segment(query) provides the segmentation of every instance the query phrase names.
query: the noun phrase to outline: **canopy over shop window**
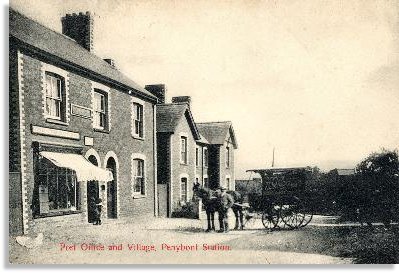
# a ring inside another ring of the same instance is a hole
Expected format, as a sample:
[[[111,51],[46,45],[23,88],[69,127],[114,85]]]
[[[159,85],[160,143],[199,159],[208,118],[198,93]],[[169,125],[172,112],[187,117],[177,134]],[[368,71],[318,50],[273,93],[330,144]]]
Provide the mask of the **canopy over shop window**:
[[[71,169],[76,172],[77,181],[81,182],[95,180],[104,182],[113,180],[113,174],[109,171],[96,166],[91,163],[87,160],[83,156],[78,154],[50,152],[42,151],[40,155],[48,159],[54,164],[59,167]]]

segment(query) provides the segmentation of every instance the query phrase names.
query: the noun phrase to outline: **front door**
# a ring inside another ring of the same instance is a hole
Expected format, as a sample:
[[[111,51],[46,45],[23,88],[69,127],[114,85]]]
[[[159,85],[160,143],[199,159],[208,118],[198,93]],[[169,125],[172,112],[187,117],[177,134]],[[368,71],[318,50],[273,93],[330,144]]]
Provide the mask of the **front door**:
[[[90,223],[94,222],[96,201],[99,197],[99,186],[98,181],[88,181],[87,184],[87,204],[88,218],[88,222]]]
[[[117,218],[117,182],[116,165],[115,161],[112,157],[108,159],[107,164],[107,170],[108,168],[111,172],[112,170],[114,180],[112,181],[107,182],[107,214],[108,218]]]

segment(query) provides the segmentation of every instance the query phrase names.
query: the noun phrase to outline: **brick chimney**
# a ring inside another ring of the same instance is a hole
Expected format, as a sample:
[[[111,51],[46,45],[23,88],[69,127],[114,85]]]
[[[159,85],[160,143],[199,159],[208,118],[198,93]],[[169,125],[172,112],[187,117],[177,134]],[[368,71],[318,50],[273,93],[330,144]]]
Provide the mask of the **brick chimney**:
[[[158,103],[160,104],[164,104],[166,100],[166,93],[167,89],[165,85],[166,84],[155,84],[153,85],[147,85],[146,84],[145,89],[158,98]]]
[[[191,103],[191,97],[189,96],[179,96],[175,97],[172,97],[172,103],[187,103],[190,107]]]
[[[116,69],[116,67],[115,60],[110,58],[107,58],[103,60],[108,63],[112,67]]]
[[[94,31],[93,25],[94,27],[93,15],[89,12],[85,13],[81,12],[78,14],[75,13],[71,14],[66,14],[66,16],[61,18],[62,24],[62,33],[76,41],[77,43],[89,51],[93,51],[94,49],[93,40],[94,36],[93,29]]]

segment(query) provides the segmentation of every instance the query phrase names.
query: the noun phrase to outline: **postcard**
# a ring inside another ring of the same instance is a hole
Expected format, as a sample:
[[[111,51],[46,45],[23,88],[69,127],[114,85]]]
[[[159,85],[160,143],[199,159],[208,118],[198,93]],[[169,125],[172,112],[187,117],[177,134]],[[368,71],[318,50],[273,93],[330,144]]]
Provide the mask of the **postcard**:
[[[179,1],[11,0],[9,8],[9,264],[18,264],[323,264],[399,264],[399,163],[398,159],[399,73],[399,6],[397,1]]]

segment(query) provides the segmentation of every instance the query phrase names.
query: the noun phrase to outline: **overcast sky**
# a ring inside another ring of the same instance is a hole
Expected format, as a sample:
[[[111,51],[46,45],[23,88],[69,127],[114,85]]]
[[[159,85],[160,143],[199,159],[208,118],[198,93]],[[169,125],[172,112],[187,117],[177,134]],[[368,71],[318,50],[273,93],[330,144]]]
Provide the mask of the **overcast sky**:
[[[119,69],[141,85],[163,83],[168,87],[168,98],[179,95],[188,95],[192,97],[192,111],[197,122],[207,121],[232,120],[239,147],[236,153],[236,178],[246,178],[245,169],[271,166],[273,146],[276,150],[276,167],[316,165],[327,170],[336,167],[352,167],[368,154],[381,148],[395,149],[399,147],[399,10],[397,1],[197,1],[193,0],[179,1],[71,1],[13,0],[10,6],[56,31],[61,31],[60,18],[67,13],[91,10],[95,15],[95,53],[103,58],[114,58]]]

